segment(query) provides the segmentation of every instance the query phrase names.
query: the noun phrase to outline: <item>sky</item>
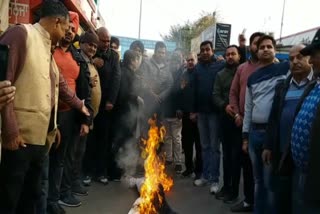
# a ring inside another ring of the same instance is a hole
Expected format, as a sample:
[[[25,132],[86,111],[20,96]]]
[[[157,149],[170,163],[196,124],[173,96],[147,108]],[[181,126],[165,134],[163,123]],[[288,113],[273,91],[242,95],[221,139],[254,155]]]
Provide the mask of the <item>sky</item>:
[[[165,35],[169,32],[170,26],[178,24],[182,25],[188,21],[193,21],[200,17],[202,12],[210,12],[217,11],[218,22],[231,24],[231,44],[237,44],[237,36],[246,28],[246,37],[249,38],[252,33],[257,31],[274,32],[275,38],[279,38],[280,34],[282,12],[283,8],[283,0],[186,0],[142,0],[141,39],[161,40],[161,35]],[[113,35],[138,38],[140,0],[100,0],[100,10],[106,23],[106,26]],[[320,26],[320,0],[286,0],[282,37],[288,35]]]

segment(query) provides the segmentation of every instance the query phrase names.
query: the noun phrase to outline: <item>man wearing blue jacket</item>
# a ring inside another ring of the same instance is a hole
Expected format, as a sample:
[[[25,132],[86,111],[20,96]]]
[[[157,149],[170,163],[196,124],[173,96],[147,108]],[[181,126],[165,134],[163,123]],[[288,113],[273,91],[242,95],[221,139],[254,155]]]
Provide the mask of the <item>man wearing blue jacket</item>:
[[[194,186],[202,186],[210,183],[210,192],[213,194],[217,193],[219,189],[220,144],[218,137],[218,115],[219,110],[214,105],[212,99],[212,93],[214,86],[215,78],[218,72],[224,68],[225,63],[216,59],[214,55],[213,45],[211,41],[203,41],[200,46],[200,60],[196,67],[195,80],[196,93],[195,94],[195,112],[197,112],[198,120],[198,125],[202,149],[203,167],[203,173],[201,178],[194,181]]]

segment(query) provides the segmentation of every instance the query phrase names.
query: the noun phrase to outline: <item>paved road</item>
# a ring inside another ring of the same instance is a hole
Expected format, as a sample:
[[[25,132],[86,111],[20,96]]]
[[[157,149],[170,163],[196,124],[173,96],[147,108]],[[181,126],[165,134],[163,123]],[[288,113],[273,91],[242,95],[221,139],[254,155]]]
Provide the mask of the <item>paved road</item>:
[[[122,183],[110,182],[109,185],[105,186],[94,182],[90,188],[89,195],[81,198],[83,203],[81,207],[75,208],[67,208],[67,214],[127,214],[137,197],[135,191],[129,189]],[[177,176],[174,180],[175,184],[171,192],[167,193],[167,201],[174,210],[180,214],[230,214],[229,209],[230,205],[223,204],[223,202],[215,200],[214,196],[209,194],[209,187],[194,187],[192,183],[192,178],[179,178]]]

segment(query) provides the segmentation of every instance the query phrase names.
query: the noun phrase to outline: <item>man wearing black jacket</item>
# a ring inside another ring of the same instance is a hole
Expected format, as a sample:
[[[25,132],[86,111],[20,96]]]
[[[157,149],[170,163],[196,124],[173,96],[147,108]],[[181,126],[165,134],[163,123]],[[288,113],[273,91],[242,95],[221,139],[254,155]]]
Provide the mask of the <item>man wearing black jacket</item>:
[[[276,206],[279,213],[291,213],[291,177],[279,175],[278,169],[281,156],[285,149],[286,144],[290,141],[291,130],[294,120],[296,108],[305,89],[313,78],[313,71],[311,66],[309,63],[309,57],[300,55],[300,51],[306,46],[302,45],[298,45],[291,48],[289,55],[291,75],[286,80],[280,81],[276,88],[272,109],[270,115],[267,132],[267,139],[264,146],[263,158],[264,164],[272,164],[273,172],[276,179],[275,185],[277,204]]]
[[[196,176],[196,179],[199,179],[202,173],[202,169],[201,146],[199,132],[196,120],[195,118],[191,119],[190,116],[194,109],[195,84],[195,67],[197,63],[197,55],[194,53],[190,53],[187,57],[187,68],[182,75],[180,82],[180,104],[179,111],[182,111],[183,114],[182,119],[182,147],[184,152],[185,158],[185,164],[186,170],[181,174],[184,176],[190,176],[194,172]],[[193,164],[193,154],[194,146],[195,144],[196,158],[195,164]]]
[[[118,180],[119,178],[113,173],[114,169],[112,165],[114,156],[111,151],[112,145],[112,124],[115,119],[114,109],[120,87],[121,73],[118,53],[110,48],[110,42],[111,36],[109,32],[106,28],[102,27],[97,30],[97,34],[99,38],[99,41],[97,53],[94,59],[94,63],[98,69],[101,86],[101,99],[99,112],[94,121],[94,132],[96,139],[96,162],[91,168],[96,170],[93,174],[100,183],[108,184],[107,173],[109,178]]]

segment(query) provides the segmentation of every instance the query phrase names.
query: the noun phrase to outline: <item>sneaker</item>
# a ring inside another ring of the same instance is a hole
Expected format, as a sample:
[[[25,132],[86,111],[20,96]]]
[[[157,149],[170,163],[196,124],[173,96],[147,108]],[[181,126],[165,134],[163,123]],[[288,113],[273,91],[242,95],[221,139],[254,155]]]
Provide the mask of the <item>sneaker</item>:
[[[177,174],[180,174],[182,171],[182,165],[178,164],[174,166],[176,167],[174,169]]]
[[[197,186],[204,186],[208,184],[208,180],[207,180],[203,178],[199,178],[201,179],[197,179],[194,181],[194,185]]]
[[[192,176],[193,172],[192,170],[184,170],[186,171],[182,172],[182,176],[187,177]]]
[[[233,204],[238,198],[239,197],[233,194],[227,193],[224,198],[224,200],[223,198],[224,203],[229,204]]]
[[[223,186],[220,191],[215,194],[215,198],[218,200],[224,200],[225,197],[227,193],[225,186]]]
[[[62,197],[61,198],[58,202],[61,206],[62,205],[68,207],[78,207],[82,204],[80,200],[76,198],[73,194],[68,194],[68,196]]]
[[[252,205],[245,202],[246,201],[241,201],[240,203],[236,204],[230,208],[231,212],[251,212],[253,211],[253,207]]]
[[[92,177],[90,176],[85,176],[85,177],[82,182],[83,182],[83,185],[88,186],[90,186],[92,181]]]
[[[212,183],[210,187],[210,193],[212,194],[216,194],[219,190],[219,184],[217,183]]]
[[[88,190],[81,185],[73,187],[72,188],[72,193],[78,196],[87,196],[88,194]]]
[[[64,214],[67,212],[57,203],[48,203],[47,208],[47,213],[50,214]]]
[[[101,183],[105,185],[107,185],[109,181],[108,182],[108,178],[104,176],[101,176],[96,179],[96,180]]]

